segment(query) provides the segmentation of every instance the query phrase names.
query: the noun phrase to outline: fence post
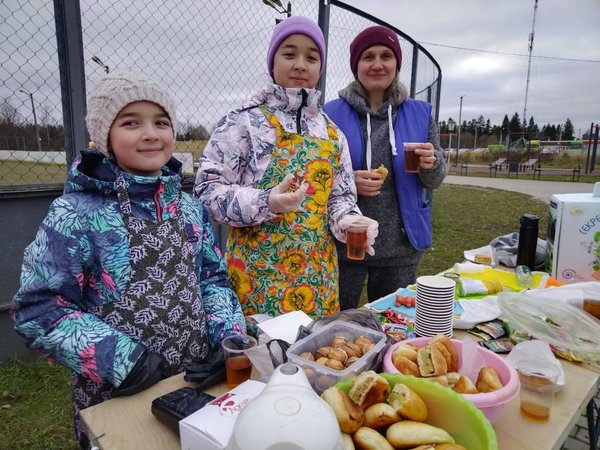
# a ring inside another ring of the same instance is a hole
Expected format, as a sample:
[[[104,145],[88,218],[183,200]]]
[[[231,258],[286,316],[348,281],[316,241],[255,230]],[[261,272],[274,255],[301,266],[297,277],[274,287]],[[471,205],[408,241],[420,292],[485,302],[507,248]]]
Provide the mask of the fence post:
[[[54,0],[57,46],[60,74],[64,132],[67,167],[72,163],[79,151],[87,147],[87,136],[85,124],[86,102],[83,43],[79,0]]]
[[[318,20],[318,24],[322,31],[324,36],[326,48],[328,48],[328,36],[329,32],[330,12],[330,2],[327,0],[319,0]],[[321,63],[325,65],[323,69],[322,74],[319,80],[317,85],[317,89],[321,91],[321,102],[325,102],[324,101],[326,94],[326,68],[327,70],[326,59]]]

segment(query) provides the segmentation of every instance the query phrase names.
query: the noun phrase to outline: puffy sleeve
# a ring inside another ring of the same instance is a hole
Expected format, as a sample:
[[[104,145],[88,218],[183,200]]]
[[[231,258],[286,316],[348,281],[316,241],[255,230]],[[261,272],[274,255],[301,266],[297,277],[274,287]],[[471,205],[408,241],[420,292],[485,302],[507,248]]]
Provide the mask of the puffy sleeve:
[[[362,214],[357,204],[357,194],[348,143],[346,138],[340,129],[335,127],[339,138],[340,158],[338,169],[334,175],[333,187],[328,202],[329,222],[330,228],[334,236],[339,240],[345,241],[345,233],[338,225],[341,218],[349,214]]]
[[[269,191],[255,188],[257,174],[250,171],[256,169],[256,155],[264,150],[249,128],[248,114],[233,111],[222,119],[212,134],[203,152],[196,178],[194,191],[206,207],[212,219],[219,223],[237,227],[256,225],[277,216],[268,211],[268,201]]]
[[[46,217],[41,225],[34,241],[26,248],[21,273],[21,286],[13,300],[13,316],[17,333],[23,337],[28,347],[40,351],[47,357],[96,382],[107,381],[118,387],[146,350],[143,346],[104,322],[88,311],[83,296],[83,287],[94,278],[108,276],[104,273],[89,273],[86,269],[93,258],[90,243],[86,231],[87,225],[77,209],[77,200],[72,197],[63,196],[53,202]]]

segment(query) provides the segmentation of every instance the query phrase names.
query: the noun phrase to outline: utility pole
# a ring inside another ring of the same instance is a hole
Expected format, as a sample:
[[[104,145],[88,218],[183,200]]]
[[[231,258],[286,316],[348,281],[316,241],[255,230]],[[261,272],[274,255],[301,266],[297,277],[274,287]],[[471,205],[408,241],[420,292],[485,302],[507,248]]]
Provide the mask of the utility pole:
[[[535,0],[534,7],[533,21],[532,26],[532,30],[529,36],[529,42],[528,47],[529,53],[527,74],[526,85],[524,106],[523,119],[523,131],[526,131],[527,127],[527,107],[528,91],[530,79],[530,71],[532,52],[534,40],[534,36],[535,22],[538,0]]]
[[[458,127],[457,140],[456,161],[456,166],[458,165],[459,153],[460,144],[461,138],[461,131],[462,123],[461,119],[462,115],[462,111],[463,97],[466,95],[464,94],[460,96],[460,105],[459,112]]]
[[[30,98],[33,116],[34,122],[35,134],[37,145],[38,152],[42,152],[41,145],[41,141],[40,139],[38,126],[36,113],[35,106],[33,98],[33,94],[23,89],[19,89],[19,92],[23,93],[29,96]]]

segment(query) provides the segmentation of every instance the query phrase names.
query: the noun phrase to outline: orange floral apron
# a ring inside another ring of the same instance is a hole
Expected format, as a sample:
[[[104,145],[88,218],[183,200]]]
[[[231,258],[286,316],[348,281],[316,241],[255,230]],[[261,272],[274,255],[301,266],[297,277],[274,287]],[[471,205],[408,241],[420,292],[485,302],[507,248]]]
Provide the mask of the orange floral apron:
[[[328,139],[287,132],[271,109],[263,105],[261,110],[269,122],[277,131],[275,146],[269,165],[257,188],[266,189],[272,188],[281,182],[288,173],[301,175],[309,185],[307,195],[298,210],[283,214],[258,226],[229,227],[227,261],[230,281],[240,301],[244,314],[248,315],[260,313],[275,316],[292,311],[300,310],[314,318],[332,314],[339,311],[337,254],[332,234],[329,229],[327,206],[332,187],[334,175],[339,166],[340,157],[339,140],[332,123],[328,119]]]

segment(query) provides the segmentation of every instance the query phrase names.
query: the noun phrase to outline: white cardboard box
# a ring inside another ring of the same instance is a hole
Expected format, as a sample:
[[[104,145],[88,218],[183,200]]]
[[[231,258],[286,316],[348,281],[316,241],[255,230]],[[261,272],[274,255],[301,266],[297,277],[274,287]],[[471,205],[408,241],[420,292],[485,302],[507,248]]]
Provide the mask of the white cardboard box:
[[[590,193],[582,193],[578,194],[553,194],[550,199],[546,263],[547,272],[562,283],[570,283],[584,281],[600,281],[600,197],[595,197]]]
[[[223,450],[227,445],[232,434],[234,425],[240,411],[253,399],[260,394],[265,386],[261,381],[248,380],[235,388],[221,395],[199,410],[179,422],[181,450]]]

